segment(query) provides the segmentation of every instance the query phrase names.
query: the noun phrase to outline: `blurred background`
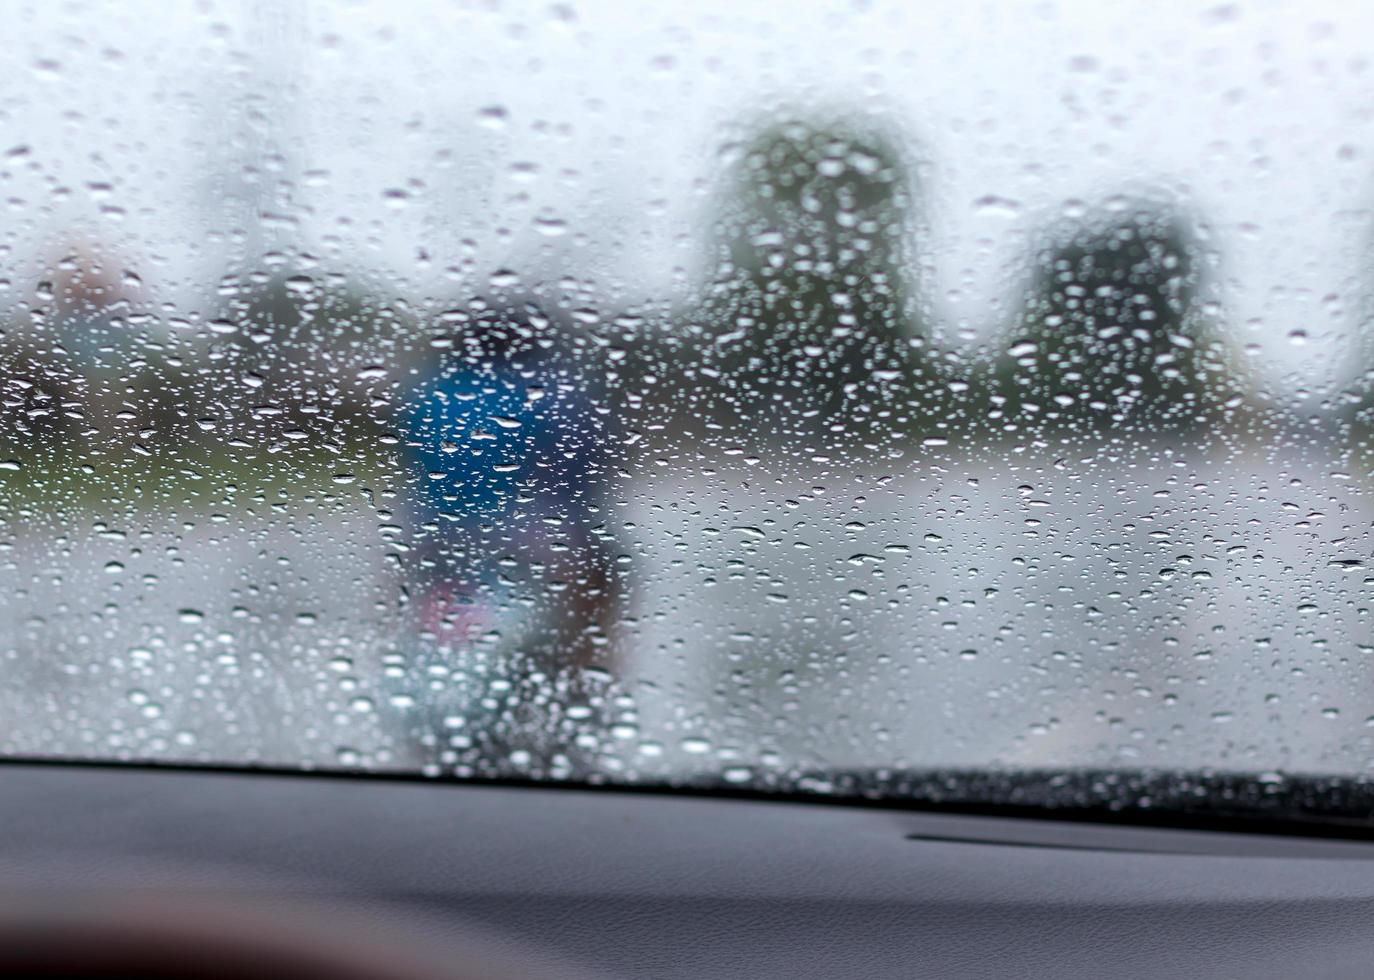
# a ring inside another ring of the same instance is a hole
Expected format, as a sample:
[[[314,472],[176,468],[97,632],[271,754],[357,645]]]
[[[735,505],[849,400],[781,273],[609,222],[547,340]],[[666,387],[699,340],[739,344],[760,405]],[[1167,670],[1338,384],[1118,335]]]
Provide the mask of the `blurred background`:
[[[781,16],[771,3],[593,3],[6,3],[11,33],[0,61],[0,742],[4,753],[643,780],[710,772],[742,785],[855,768],[1149,767],[1363,774],[1374,757],[1370,286],[1374,12],[1342,4],[816,3]]]

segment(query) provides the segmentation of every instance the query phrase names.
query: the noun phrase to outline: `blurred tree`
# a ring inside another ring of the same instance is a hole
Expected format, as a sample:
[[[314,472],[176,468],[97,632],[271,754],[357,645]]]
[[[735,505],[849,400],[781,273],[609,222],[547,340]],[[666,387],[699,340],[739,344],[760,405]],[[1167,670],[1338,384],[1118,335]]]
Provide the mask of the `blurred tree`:
[[[1028,298],[1015,335],[1000,356],[995,371],[993,413],[1021,429],[1064,429],[1086,433],[1118,427],[1147,432],[1182,430],[1214,421],[1216,410],[1236,407],[1240,389],[1228,366],[1225,351],[1199,309],[1200,259],[1196,241],[1173,210],[1148,201],[1099,217],[1056,237],[1036,254]]]
[[[47,329],[49,321],[47,311],[37,304],[21,303],[6,319],[0,339],[0,404],[5,409],[0,414],[0,444],[7,455],[18,447],[33,448],[74,440],[83,430],[79,397],[80,379],[69,358],[57,352]]]
[[[279,444],[288,430],[340,448],[372,448],[383,423],[386,389],[385,366],[397,361],[397,347],[416,335],[413,316],[395,304],[387,305],[359,284],[340,275],[283,267],[274,271],[225,276],[219,292],[227,298],[210,329],[221,332],[207,361],[218,366],[208,374],[200,397],[209,416],[228,422],[216,438],[234,436],[259,444]],[[255,408],[245,413],[245,397]]]
[[[909,246],[914,228],[912,178],[899,151],[887,138],[846,126],[794,121],[768,127],[748,145],[728,179],[713,222],[710,282],[693,326],[703,350],[700,371],[715,384],[697,386],[700,413],[734,438],[762,444],[818,443],[829,449],[863,443],[874,449],[915,425],[909,395],[930,384],[930,369],[915,356]]]
[[[1357,296],[1353,312],[1355,329],[1349,357],[1352,363],[1345,369],[1351,373],[1335,395],[1333,417],[1340,436],[1357,455],[1366,470],[1370,468],[1367,461],[1374,457],[1374,284],[1366,282],[1361,294]],[[1366,233],[1363,250],[1366,263],[1374,258],[1374,228]]]
[[[1341,390],[1335,415],[1336,424],[1351,447],[1367,459],[1374,448],[1374,368],[1368,368],[1348,382]]]

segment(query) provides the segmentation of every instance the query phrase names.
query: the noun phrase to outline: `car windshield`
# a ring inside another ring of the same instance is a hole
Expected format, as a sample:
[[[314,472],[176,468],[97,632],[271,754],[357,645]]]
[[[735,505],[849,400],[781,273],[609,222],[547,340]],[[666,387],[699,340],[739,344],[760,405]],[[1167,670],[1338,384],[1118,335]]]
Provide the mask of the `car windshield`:
[[[204,764],[950,800],[1348,814],[1374,761],[1374,358],[1370,269],[1374,248],[1374,8],[1329,0],[1213,4],[773,2],[287,3],[198,1],[8,4],[0,81],[0,755],[10,758]]]

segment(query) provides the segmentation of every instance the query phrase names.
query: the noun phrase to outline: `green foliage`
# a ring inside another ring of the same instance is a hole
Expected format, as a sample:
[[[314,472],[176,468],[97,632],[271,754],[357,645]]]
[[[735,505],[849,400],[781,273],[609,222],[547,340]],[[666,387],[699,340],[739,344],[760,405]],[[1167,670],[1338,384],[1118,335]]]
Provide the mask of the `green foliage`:
[[[1218,403],[1234,392],[1224,351],[1199,310],[1200,255],[1196,243],[1177,216],[1167,209],[1143,204],[1069,230],[1039,252],[1018,331],[1006,346],[995,369],[994,387],[1003,402],[993,407],[1018,428],[1066,429],[1085,433],[1117,427],[1149,432],[1182,430],[1207,423]]]
[[[235,287],[219,317],[232,327],[217,359],[217,378],[207,386],[215,415],[235,416],[234,405],[245,382],[254,386],[256,402],[273,407],[273,418],[326,438],[347,442],[374,438],[378,414],[372,401],[380,388],[361,376],[369,366],[396,361],[398,346],[415,333],[413,319],[405,311],[381,303],[374,294],[342,276],[283,270],[271,276],[229,277],[226,281]]]
[[[823,438],[832,446],[857,438],[876,439],[901,428],[905,396],[920,384],[925,369],[914,360],[908,340],[913,335],[909,247],[914,228],[912,178],[901,156],[886,138],[848,128],[791,121],[765,130],[748,146],[728,180],[713,226],[712,280],[700,314],[705,368],[719,374],[713,417],[729,431],[772,443]]]

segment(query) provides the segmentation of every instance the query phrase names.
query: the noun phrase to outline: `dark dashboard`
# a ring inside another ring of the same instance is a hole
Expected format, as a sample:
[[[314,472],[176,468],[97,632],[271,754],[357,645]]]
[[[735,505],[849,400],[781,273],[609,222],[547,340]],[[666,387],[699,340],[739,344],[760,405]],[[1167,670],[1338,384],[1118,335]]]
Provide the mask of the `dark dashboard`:
[[[0,769],[0,893],[13,897],[76,894],[190,896],[259,909],[347,908],[339,923],[361,917],[440,945],[461,936],[552,975],[631,977],[1181,977],[1367,977],[1374,946],[1374,843],[1067,823],[881,809],[561,788],[535,789],[327,777],[11,764]]]

